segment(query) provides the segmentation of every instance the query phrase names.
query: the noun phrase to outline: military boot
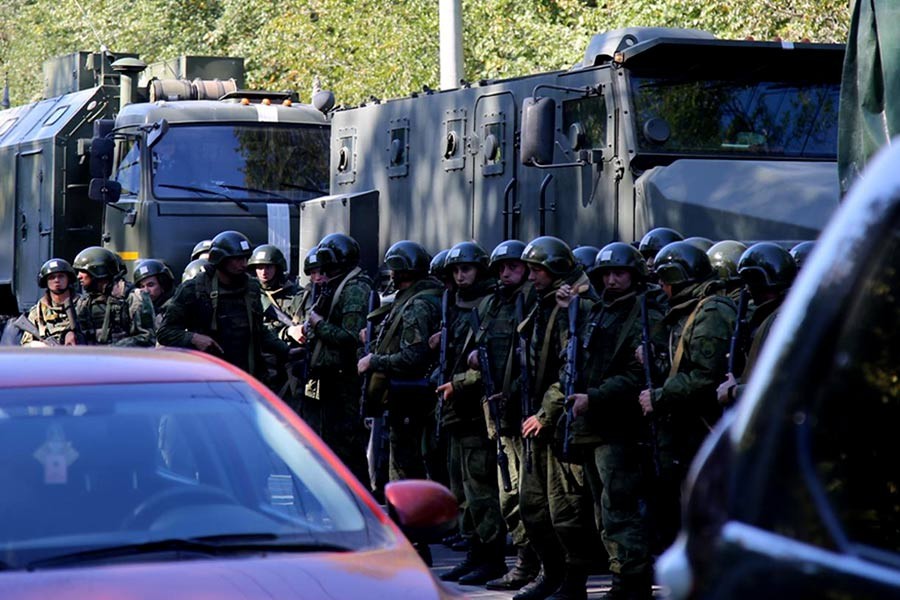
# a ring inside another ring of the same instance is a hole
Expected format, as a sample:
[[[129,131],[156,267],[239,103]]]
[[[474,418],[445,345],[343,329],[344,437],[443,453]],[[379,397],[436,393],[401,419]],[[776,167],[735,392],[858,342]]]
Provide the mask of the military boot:
[[[513,600],[544,600],[550,596],[559,586],[561,578],[557,577],[549,577],[542,571],[535,580],[521,588],[513,597]]]
[[[442,581],[457,581],[463,576],[471,572],[480,566],[482,559],[480,552],[481,548],[477,545],[472,545],[468,551],[464,560],[456,566],[446,573],[441,574],[439,577]]]
[[[612,585],[609,591],[604,597],[607,600],[651,600],[653,596],[652,593],[652,574],[625,575],[613,574],[612,579]]]
[[[480,549],[478,553],[480,561],[477,567],[468,573],[459,578],[458,583],[464,585],[483,585],[489,581],[501,576],[507,571],[505,560],[505,537],[495,543],[487,545],[477,542]]]
[[[587,600],[587,594],[586,585],[588,576],[586,570],[582,568],[570,566],[566,568],[566,573],[560,585],[551,595],[547,597],[547,600]]]
[[[490,590],[504,590],[513,591],[518,590],[536,578],[540,569],[540,564],[536,554],[530,546],[525,546],[518,549],[516,562],[512,568],[502,577],[487,582],[485,587]]]

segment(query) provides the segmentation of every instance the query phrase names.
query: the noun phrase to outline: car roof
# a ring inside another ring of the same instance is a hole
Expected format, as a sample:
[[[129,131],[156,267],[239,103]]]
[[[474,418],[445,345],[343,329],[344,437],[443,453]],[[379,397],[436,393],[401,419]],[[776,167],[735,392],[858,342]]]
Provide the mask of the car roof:
[[[223,381],[248,381],[250,377],[223,361],[195,351],[164,349],[144,349],[92,346],[88,347],[4,348],[0,349],[0,389],[9,388],[75,385]]]

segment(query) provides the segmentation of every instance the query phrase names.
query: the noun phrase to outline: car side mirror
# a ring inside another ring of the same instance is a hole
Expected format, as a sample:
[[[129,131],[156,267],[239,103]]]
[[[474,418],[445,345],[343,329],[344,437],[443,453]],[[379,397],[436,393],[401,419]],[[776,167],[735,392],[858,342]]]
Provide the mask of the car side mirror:
[[[90,173],[92,178],[108,178],[112,172],[113,159],[115,147],[115,143],[112,139],[105,137],[95,137],[91,139],[90,156]]]
[[[163,118],[153,124],[147,136],[147,148],[152,148],[165,136],[168,131],[169,127],[168,121]]]
[[[88,190],[88,197],[92,200],[100,202],[113,204],[119,201],[121,193],[121,184],[115,181],[105,178],[93,178],[90,182]]]
[[[547,97],[536,98],[530,97],[525,99],[522,107],[520,160],[523,165],[550,165],[553,161],[553,156],[555,137],[555,122],[556,104],[554,99]]]
[[[454,495],[444,486],[436,482],[424,480],[403,480],[388,483],[385,487],[384,493],[389,515],[411,542],[434,543],[439,541],[457,527],[459,510],[458,503]]]

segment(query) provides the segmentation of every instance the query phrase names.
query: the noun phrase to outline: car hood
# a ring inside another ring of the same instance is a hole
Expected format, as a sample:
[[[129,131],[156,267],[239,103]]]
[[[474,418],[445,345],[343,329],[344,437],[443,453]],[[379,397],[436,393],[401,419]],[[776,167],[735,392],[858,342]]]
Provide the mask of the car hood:
[[[836,163],[830,162],[680,159],[666,166],[655,167],[644,172],[635,183],[638,219],[643,218],[649,223],[660,224],[694,235],[702,235],[715,239],[760,240],[764,239],[787,240],[815,239],[837,207],[840,196]]]
[[[320,553],[298,554],[282,554],[209,560],[204,559],[162,562],[0,573],[0,597],[9,600],[69,600],[76,599],[169,600],[182,597],[195,599],[236,600],[291,598],[307,600],[379,599],[394,600],[398,598],[435,599],[455,597],[438,582],[413,551],[400,547],[387,550],[333,554]]]

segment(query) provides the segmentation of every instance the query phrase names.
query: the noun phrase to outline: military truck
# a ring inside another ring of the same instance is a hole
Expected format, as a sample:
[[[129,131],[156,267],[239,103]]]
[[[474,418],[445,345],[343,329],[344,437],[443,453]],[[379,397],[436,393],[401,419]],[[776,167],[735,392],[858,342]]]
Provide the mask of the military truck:
[[[39,299],[36,275],[42,263],[53,256],[72,260],[77,252],[90,245],[103,245],[118,253],[129,267],[139,258],[151,257],[165,260],[177,274],[188,263],[193,244],[226,229],[242,230],[255,243],[274,243],[283,249],[296,273],[297,254],[290,241],[298,234],[299,202],[327,193],[329,139],[328,94],[319,95],[321,110],[299,102],[292,92],[243,91],[243,60],[238,58],[186,56],[147,66],[133,54],[111,55],[105,52],[78,52],[45,63],[45,99],[0,112],[0,226],[0,315],[22,311]]]
[[[506,238],[530,239],[541,234],[557,235],[574,244],[601,246],[612,240],[635,241],[651,228],[662,225],[709,238],[802,240],[815,238],[838,203],[836,137],[843,45],[722,40],[702,31],[660,28],[627,28],[593,36],[582,61],[570,69],[498,81],[465,82],[451,90],[416,92],[407,97],[336,110],[332,116],[330,197],[303,205],[300,246],[307,249],[327,230],[374,231],[379,256],[393,240],[413,237],[434,251],[465,239],[476,239],[488,248]]]

